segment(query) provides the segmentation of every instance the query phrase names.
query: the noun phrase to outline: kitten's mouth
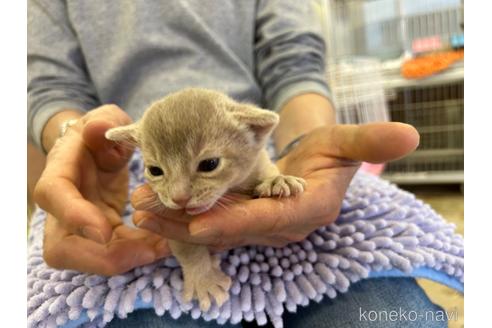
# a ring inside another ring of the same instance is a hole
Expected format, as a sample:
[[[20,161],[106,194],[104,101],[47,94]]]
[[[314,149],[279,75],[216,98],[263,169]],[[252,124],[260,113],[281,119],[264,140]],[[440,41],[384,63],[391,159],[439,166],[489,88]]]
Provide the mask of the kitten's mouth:
[[[189,215],[197,215],[207,211],[208,210],[214,205],[214,203],[211,203],[197,207],[187,207],[185,208],[185,212]]]

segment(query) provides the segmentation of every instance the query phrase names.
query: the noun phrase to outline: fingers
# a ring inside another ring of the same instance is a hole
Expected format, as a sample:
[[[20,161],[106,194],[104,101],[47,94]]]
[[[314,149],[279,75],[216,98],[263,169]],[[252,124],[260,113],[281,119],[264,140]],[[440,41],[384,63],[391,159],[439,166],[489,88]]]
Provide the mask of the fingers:
[[[188,222],[181,222],[165,217],[159,216],[147,211],[135,211],[133,218],[133,222],[138,228],[150,231],[166,239],[178,240],[184,242],[195,244],[212,245],[218,245],[225,240],[217,240],[211,236],[194,236],[190,235]]]
[[[115,106],[107,105],[94,110],[83,116],[77,124],[68,130],[63,138],[58,139],[48,155],[46,167],[35,189],[34,196],[35,201],[45,210],[56,217],[66,229],[73,233],[83,236],[99,243],[104,243],[110,240],[112,232],[112,227],[107,217],[108,213],[103,213],[100,207],[96,206],[94,200],[100,191],[95,189],[95,181],[101,177],[99,164],[106,171],[118,171],[126,162],[132,152],[126,150],[122,152],[117,149],[108,149],[110,142],[104,139],[103,132],[109,125],[124,124],[131,122],[130,117]],[[85,146],[91,146],[95,151],[95,155],[90,153]],[[84,143],[81,131],[88,141],[88,145]]]
[[[419,135],[415,128],[410,125],[400,123],[392,122],[390,123],[375,123],[360,125],[337,125],[321,128],[314,132],[312,138],[312,142],[319,142],[327,153],[332,156],[342,158],[377,163],[395,160],[404,156],[416,149],[419,142]]]
[[[226,246],[229,244],[240,245],[246,242],[253,242],[271,234],[275,232],[281,232],[285,226],[296,224],[301,214],[309,216],[312,213],[304,211],[305,205],[300,196],[282,199],[261,198],[235,204],[230,206],[226,209],[218,208],[214,208],[207,212],[193,218],[188,227],[191,237],[204,243],[217,246]]]
[[[148,230],[160,235],[165,238],[174,239],[182,241],[191,242],[195,242],[190,236],[188,230],[187,223],[182,222],[178,222],[168,218],[156,215],[150,212],[144,211],[135,211],[133,217],[133,221],[137,227]]]
[[[241,245],[252,244],[268,245],[272,246],[283,245],[287,242],[294,242],[302,240],[310,233],[321,226],[332,223],[338,215],[344,194],[356,168],[348,167],[343,167],[327,174],[324,170],[324,176],[313,178],[307,182],[308,186],[305,192],[298,196],[285,198],[264,198],[254,199],[230,205],[227,209],[214,207],[209,211],[192,218],[188,228],[191,237],[196,239],[205,244],[214,246],[218,249]]]
[[[103,244],[110,240],[112,232],[112,226],[98,207],[83,198],[72,182],[62,177],[42,177],[36,186],[34,194],[35,201],[43,208],[56,217],[62,222],[66,229],[76,234],[81,235],[94,241]]]
[[[185,213],[184,210],[175,210],[167,208],[162,204],[158,197],[156,193],[154,193],[148,184],[144,184],[135,189],[131,196],[131,204],[136,210],[147,211],[157,215],[171,219],[175,221],[184,222],[190,222],[190,216]]]
[[[71,234],[60,225],[54,217],[48,216],[45,227],[44,250],[44,258],[48,265],[56,268],[71,269],[86,272],[105,275],[112,275],[122,273],[139,266],[151,263],[159,258],[170,254],[169,249],[162,239],[154,235],[140,231],[135,234],[127,231],[119,232],[120,236],[115,238],[105,246],[72,234]]]
[[[209,211],[190,218],[185,222],[181,222],[146,211],[135,211],[133,221],[140,228],[149,230],[169,239],[178,240],[194,244],[200,244],[212,246],[216,249],[223,249],[246,244],[259,244],[272,245],[276,243],[274,239],[270,244],[268,238],[273,234],[281,233],[285,227],[298,226],[300,221],[304,231],[314,230],[317,226],[317,222],[301,222],[302,217],[314,218],[319,215],[319,204],[313,204],[313,197],[304,195],[282,199],[265,198],[250,200],[229,205],[228,208],[214,207]],[[305,236],[302,231],[293,233],[291,237],[296,240]]]
[[[111,222],[116,223],[120,222],[118,211],[122,196],[126,198],[126,191],[119,194],[118,190],[125,187],[127,177],[123,168],[131,155],[132,150],[113,143],[104,138],[104,133],[109,127],[131,123],[130,117],[115,105],[106,105],[89,112],[80,119],[77,124],[67,130],[66,135],[62,138],[58,139],[49,153],[46,167],[35,189],[34,197],[36,202],[45,210],[56,217],[66,229],[75,234],[83,236],[99,243],[105,243],[110,240],[112,232]],[[98,183],[105,183],[103,190],[97,188]]]
[[[149,211],[155,214],[158,214],[164,211],[164,206],[160,201],[156,193],[155,194],[147,183],[136,188],[133,192],[130,199],[132,205],[135,209],[140,210],[144,210]]]
[[[114,105],[105,105],[88,113],[82,120],[84,125],[82,133],[85,144],[91,151],[99,168],[105,171],[114,172],[122,168],[127,163],[133,152],[133,147],[128,144],[118,143],[106,139],[104,135],[107,130],[114,127],[131,124],[132,122],[131,118],[123,111],[118,107]]]
[[[87,152],[76,135],[58,140],[48,155],[47,165],[34,190],[34,200],[42,208],[59,219],[69,231],[83,236],[99,243],[105,243],[111,238],[112,226],[98,207],[84,198],[78,188],[82,180],[82,172],[81,165],[86,170],[85,175],[87,177],[90,170],[97,170],[84,161],[83,153]]]

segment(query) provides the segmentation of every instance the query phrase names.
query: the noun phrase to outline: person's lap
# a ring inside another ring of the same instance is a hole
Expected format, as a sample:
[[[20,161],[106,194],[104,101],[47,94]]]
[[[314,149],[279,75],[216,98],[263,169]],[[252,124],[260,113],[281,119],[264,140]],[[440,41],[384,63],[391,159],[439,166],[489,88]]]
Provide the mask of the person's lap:
[[[437,320],[443,312],[442,308],[432,303],[413,278],[379,278],[375,279],[366,279],[352,285],[347,293],[340,294],[333,300],[326,298],[320,303],[310,303],[308,307],[298,308],[297,313],[285,313],[283,317],[285,328],[293,327],[298,328],[307,327],[311,328],[324,327],[354,327],[358,328],[367,327],[427,327],[432,328],[447,327],[447,321],[441,321]],[[115,319],[108,324],[108,328],[137,328],[178,327],[182,328],[209,327],[257,327],[253,324],[244,322],[237,325],[228,324],[220,326],[214,321],[206,322],[202,319],[194,320],[189,316],[183,314],[177,321],[166,314],[159,318],[152,309],[137,310],[130,314],[127,319]]]

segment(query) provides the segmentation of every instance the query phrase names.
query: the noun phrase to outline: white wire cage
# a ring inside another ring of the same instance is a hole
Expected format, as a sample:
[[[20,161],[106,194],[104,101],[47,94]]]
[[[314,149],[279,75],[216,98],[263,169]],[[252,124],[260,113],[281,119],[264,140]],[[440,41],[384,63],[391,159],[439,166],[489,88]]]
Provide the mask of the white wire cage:
[[[389,116],[384,88],[381,60],[373,56],[357,55],[352,51],[352,37],[349,35],[354,21],[352,17],[354,7],[352,2],[339,3],[339,1],[329,1],[324,1],[323,14],[325,18],[325,32],[328,49],[326,76],[331,89],[337,113],[337,119],[339,123],[354,124],[389,120]]]
[[[384,177],[398,183],[463,183],[463,115],[464,109],[463,85],[464,69],[463,64],[459,62],[443,72],[424,79],[408,80],[401,76],[400,69],[404,60],[419,54],[423,44],[428,48],[429,39],[436,50],[450,49],[450,39],[463,32],[463,2],[459,0],[388,0],[356,1],[326,0],[325,12],[327,19],[325,26],[328,48],[327,78],[332,88],[339,123],[360,123],[389,120],[409,123],[416,127],[421,136],[421,142],[416,152],[405,158],[387,165]]]
[[[444,47],[448,45],[453,36],[463,34],[463,0],[458,0],[325,0],[329,18],[326,28],[330,54],[334,58],[361,56],[376,57],[385,60],[399,58],[403,53],[408,55],[417,50],[414,46],[417,41],[431,37],[438,37],[440,41],[440,46]]]
[[[420,144],[416,152],[400,160],[388,163],[385,173],[386,178],[402,183],[463,183],[464,155],[464,126],[463,122],[464,110],[464,83],[463,81],[444,84],[420,87],[408,87],[398,90],[394,99],[390,101],[389,105],[392,120],[411,124],[416,127],[420,134]]]

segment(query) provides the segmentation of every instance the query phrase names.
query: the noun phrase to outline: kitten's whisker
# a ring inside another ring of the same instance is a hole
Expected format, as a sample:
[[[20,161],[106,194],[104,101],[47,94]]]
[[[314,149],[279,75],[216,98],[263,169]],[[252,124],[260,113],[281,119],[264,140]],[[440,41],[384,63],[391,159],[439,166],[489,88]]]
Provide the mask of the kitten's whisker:
[[[248,199],[251,199],[251,197],[241,197],[243,198],[235,197],[231,197],[228,195],[224,195],[220,198],[219,199],[225,203],[230,204],[228,205],[233,205],[239,203],[240,203]]]
[[[166,208],[164,204],[157,198],[149,202],[145,203],[145,210],[162,214],[165,212]]]
[[[138,147],[137,143],[133,143],[126,141],[113,141],[116,145],[124,149],[129,150],[133,149],[137,147]]]
[[[220,199],[223,203],[228,204],[232,204],[235,203],[231,200],[223,198]]]
[[[244,194],[232,193],[228,193],[224,195],[226,197],[230,199],[241,199],[245,197],[246,195]]]
[[[219,199],[225,202],[227,202],[231,204],[236,203],[237,203],[237,199],[233,199],[226,197],[223,196]]]
[[[156,196],[154,197],[153,198],[153,199],[145,203],[145,204],[149,206],[154,205],[163,205],[159,198]]]
[[[251,196],[250,195],[238,194],[226,193],[228,194],[223,195],[221,198],[227,199],[233,201],[240,201],[251,198]]]
[[[225,204],[220,201],[222,200],[217,200],[215,204],[223,209],[224,209],[224,210],[229,212],[230,210],[230,208]]]

